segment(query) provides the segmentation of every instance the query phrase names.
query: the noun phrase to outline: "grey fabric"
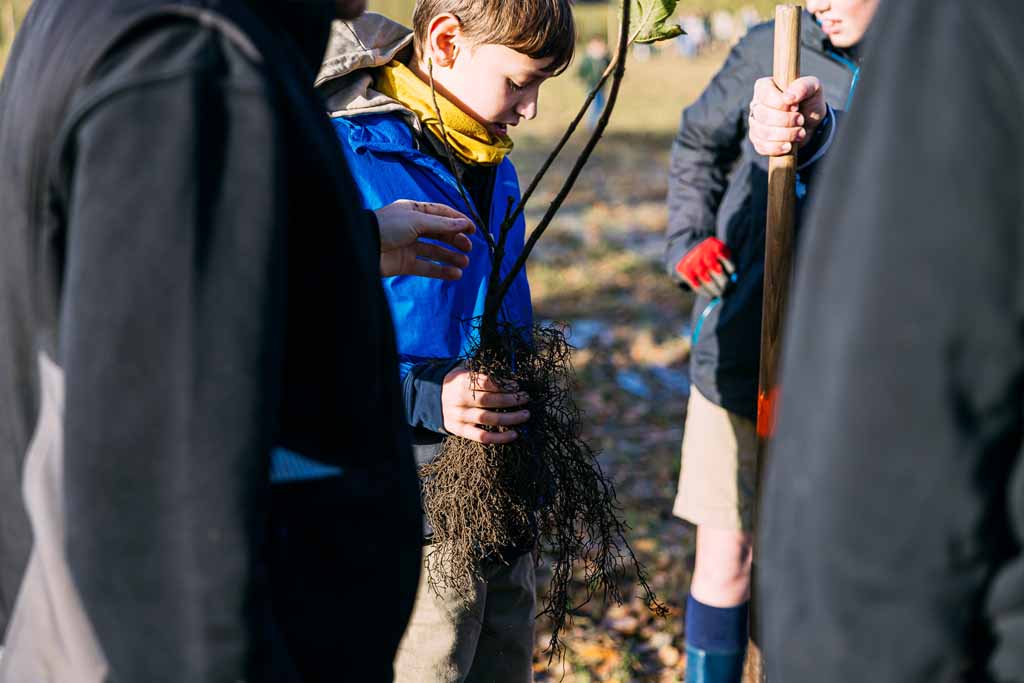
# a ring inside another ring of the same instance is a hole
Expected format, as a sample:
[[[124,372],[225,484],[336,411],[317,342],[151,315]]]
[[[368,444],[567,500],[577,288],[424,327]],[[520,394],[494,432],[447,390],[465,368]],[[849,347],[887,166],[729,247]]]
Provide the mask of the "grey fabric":
[[[104,683],[108,667],[69,570],[65,553],[64,458],[63,420],[64,408],[64,375],[60,368],[44,354],[39,355],[41,397],[38,424],[26,457],[23,479],[23,491],[34,535],[34,544],[5,640],[10,655],[0,658],[0,683]]]
[[[420,131],[420,121],[410,110],[391,98],[373,89],[373,69],[387,64],[397,58],[407,63],[412,55],[413,34],[409,29],[381,15],[368,12],[355,20],[334,22],[324,62],[316,80],[317,88],[325,99],[330,117],[375,114],[400,113],[416,131]]]

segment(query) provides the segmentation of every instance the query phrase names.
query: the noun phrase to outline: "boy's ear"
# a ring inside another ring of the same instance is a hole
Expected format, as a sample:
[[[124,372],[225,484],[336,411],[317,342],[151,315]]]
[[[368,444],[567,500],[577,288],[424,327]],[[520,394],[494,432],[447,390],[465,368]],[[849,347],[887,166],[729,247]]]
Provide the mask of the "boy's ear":
[[[446,13],[436,16],[430,23],[428,35],[428,56],[432,59],[434,64],[441,67],[450,67],[454,63],[460,48],[461,40],[461,22],[454,14]]]

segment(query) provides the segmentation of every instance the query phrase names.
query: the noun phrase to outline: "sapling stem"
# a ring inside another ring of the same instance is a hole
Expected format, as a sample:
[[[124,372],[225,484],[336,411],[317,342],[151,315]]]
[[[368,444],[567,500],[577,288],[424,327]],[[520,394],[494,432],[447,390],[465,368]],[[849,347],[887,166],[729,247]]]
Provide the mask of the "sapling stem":
[[[620,27],[618,47],[613,62],[614,66],[608,100],[595,128],[581,153],[559,191],[528,240],[509,272],[504,278],[498,291],[489,296],[485,319],[489,318],[492,310],[499,308],[514,279],[524,267],[534,247],[546,230],[566,199],[607,127],[616,102],[620,86],[625,73],[625,67],[627,52],[630,42],[629,31],[631,1],[625,0],[622,5],[622,18]]]

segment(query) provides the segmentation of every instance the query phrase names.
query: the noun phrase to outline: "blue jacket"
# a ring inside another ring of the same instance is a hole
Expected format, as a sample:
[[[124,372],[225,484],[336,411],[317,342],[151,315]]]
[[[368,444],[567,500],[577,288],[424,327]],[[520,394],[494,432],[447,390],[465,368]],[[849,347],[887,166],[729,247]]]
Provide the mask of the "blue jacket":
[[[393,314],[400,360],[400,373],[405,385],[408,411],[411,425],[440,431],[428,416],[439,410],[440,386],[435,376],[436,389],[417,384],[420,370],[437,365],[438,360],[452,361],[464,356],[472,348],[476,335],[471,321],[483,314],[492,264],[481,226],[471,238],[473,246],[469,264],[459,281],[444,281],[414,276],[385,277],[384,288]],[[404,118],[394,114],[334,118],[334,125],[367,209],[375,210],[400,199],[444,203],[472,216],[461,197],[454,176],[445,164],[416,148],[415,136]],[[507,158],[497,168],[491,207],[476,207],[481,215],[486,215],[495,240],[510,198],[517,202],[520,196],[518,177],[512,162]],[[508,292],[501,318],[520,325],[532,325],[532,305],[525,271],[518,276]],[[521,216],[508,238],[502,273],[507,272],[524,247],[525,222]]]
[[[468,265],[459,281],[444,281],[414,276],[397,276],[384,279],[385,290],[392,309],[398,340],[402,378],[416,364],[431,360],[455,358],[464,355],[472,343],[471,319],[483,313],[491,264],[486,241],[478,225],[478,232],[471,236],[473,247]],[[386,114],[334,119],[334,124],[366,207],[373,211],[402,198],[447,204],[468,215],[473,213],[462,200],[454,177],[449,169],[432,156],[416,149],[414,134],[401,116]],[[495,235],[504,217],[508,199],[520,200],[518,178],[512,162],[506,158],[498,167],[491,207],[476,207],[479,213],[489,212],[489,223]],[[528,282],[523,271],[510,289],[504,309],[505,319],[521,324],[532,324],[532,310]],[[502,271],[506,273],[520,253],[524,242],[525,225],[521,216],[510,235]]]

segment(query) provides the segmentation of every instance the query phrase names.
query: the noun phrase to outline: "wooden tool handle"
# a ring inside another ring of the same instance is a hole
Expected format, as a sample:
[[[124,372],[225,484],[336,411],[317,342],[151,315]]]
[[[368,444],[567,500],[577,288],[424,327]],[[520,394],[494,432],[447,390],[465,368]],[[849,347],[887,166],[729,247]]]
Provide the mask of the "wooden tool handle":
[[[781,346],[781,332],[788,298],[795,238],[796,188],[796,149],[790,154],[769,159],[769,166],[763,308],[758,411],[758,431],[762,439],[767,439],[774,430],[775,393]],[[780,90],[785,90],[793,80],[799,77],[800,65],[800,45],[801,7],[794,5],[778,5],[776,10],[773,79]]]

